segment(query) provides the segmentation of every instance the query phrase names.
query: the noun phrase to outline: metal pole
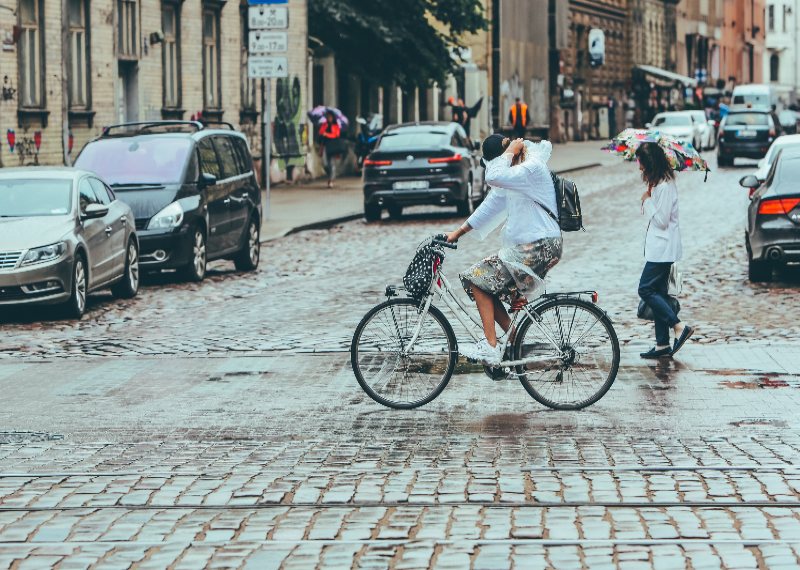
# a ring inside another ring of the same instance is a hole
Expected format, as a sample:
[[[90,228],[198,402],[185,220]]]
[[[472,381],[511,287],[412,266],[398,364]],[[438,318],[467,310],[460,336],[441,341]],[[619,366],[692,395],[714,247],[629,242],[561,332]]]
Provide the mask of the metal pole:
[[[267,77],[266,82],[265,105],[265,136],[266,172],[265,184],[266,192],[266,204],[264,212],[264,219],[270,219],[270,193],[271,189],[270,184],[271,141],[271,79]]]
[[[266,188],[266,182],[268,175],[266,143],[266,101],[265,97],[266,95],[265,80],[262,78],[260,82],[261,114],[260,135],[261,133],[260,172],[260,177],[263,188]],[[267,210],[266,193],[262,203],[262,208],[263,218],[266,219]]]

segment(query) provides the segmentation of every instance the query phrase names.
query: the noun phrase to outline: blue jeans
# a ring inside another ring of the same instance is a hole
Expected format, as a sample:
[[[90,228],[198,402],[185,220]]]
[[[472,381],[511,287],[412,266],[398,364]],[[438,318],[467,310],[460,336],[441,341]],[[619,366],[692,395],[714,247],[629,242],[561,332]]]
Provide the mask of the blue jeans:
[[[638,291],[639,296],[653,311],[655,318],[656,341],[658,346],[668,346],[670,342],[669,329],[680,322],[667,300],[668,292],[669,278],[672,262],[659,263],[653,262],[646,262],[640,280]]]

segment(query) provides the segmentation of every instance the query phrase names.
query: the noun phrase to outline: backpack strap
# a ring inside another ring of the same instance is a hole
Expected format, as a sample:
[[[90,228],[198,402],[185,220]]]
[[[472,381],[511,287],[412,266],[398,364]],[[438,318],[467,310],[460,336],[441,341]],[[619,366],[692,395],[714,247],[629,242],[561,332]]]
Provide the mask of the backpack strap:
[[[556,223],[559,227],[560,229],[560,224],[559,220],[555,214],[548,208],[537,200],[532,200],[541,207]]]

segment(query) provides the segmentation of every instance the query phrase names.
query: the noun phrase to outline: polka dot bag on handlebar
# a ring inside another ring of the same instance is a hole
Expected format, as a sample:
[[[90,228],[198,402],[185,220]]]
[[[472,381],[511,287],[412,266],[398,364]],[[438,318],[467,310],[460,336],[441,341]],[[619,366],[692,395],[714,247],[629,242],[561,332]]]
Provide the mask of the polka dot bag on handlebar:
[[[404,286],[411,297],[418,299],[423,298],[430,290],[436,267],[443,261],[444,257],[442,248],[430,244],[419,247],[404,276],[403,281]]]

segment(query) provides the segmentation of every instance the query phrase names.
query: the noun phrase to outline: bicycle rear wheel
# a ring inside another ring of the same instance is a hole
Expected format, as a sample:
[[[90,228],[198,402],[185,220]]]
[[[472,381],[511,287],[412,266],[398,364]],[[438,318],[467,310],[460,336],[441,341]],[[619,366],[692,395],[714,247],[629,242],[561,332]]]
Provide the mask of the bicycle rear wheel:
[[[532,309],[542,317],[537,326],[530,318],[525,319],[517,334],[514,345],[515,359],[539,357],[540,361],[515,367],[521,382],[529,394],[538,402],[553,409],[566,410],[582,409],[598,401],[608,391],[615,380],[619,365],[620,355],[619,343],[612,324],[605,313],[595,305],[575,298],[556,298],[544,302]],[[554,346],[550,339],[557,341],[559,346]]]
[[[357,380],[365,392],[378,403],[396,409],[411,409],[427,404],[438,396],[449,382],[458,358],[456,339],[452,328],[442,313],[432,305],[424,317],[418,337],[410,352],[405,348],[411,339],[422,316],[419,312],[419,302],[409,298],[390,299],[376,306],[367,313],[357,327],[351,345],[351,364]]]

